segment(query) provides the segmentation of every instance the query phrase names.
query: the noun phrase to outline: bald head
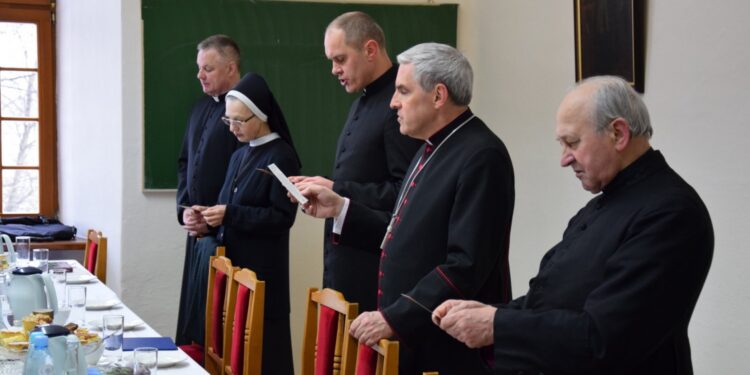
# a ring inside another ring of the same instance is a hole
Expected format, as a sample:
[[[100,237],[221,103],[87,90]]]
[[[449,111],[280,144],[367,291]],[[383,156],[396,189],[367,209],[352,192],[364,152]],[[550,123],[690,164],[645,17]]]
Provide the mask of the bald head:
[[[556,135],[563,149],[560,163],[562,167],[571,167],[584,189],[594,193],[600,192],[621,171],[642,155],[650,148],[649,141],[652,132],[646,108],[639,96],[625,81],[619,78],[606,76],[591,78],[583,81],[567,94],[561,103],[557,113]]]
[[[613,76],[594,76],[581,81],[570,94],[574,95],[578,92],[581,96],[585,96],[590,104],[585,107],[589,110],[589,115],[598,132],[604,131],[610,122],[617,118],[623,118],[628,124],[633,137],[643,136],[648,139],[652,136],[653,132],[648,111],[640,96],[627,81],[619,77]]]

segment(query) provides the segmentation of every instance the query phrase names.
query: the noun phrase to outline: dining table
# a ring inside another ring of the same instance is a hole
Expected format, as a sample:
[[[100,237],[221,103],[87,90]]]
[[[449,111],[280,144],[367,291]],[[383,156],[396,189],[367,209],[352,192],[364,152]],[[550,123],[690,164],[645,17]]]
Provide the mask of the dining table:
[[[57,268],[67,268],[73,271],[67,273],[65,283],[58,279],[53,281],[59,304],[64,307],[64,300],[67,295],[67,288],[77,284],[86,287],[86,301],[85,316],[80,316],[82,311],[77,311],[69,318],[74,318],[80,322],[86,322],[82,325],[92,332],[96,332],[101,336],[102,319],[106,315],[122,315],[124,319],[124,327],[123,334],[124,338],[140,338],[163,337],[159,333],[127,306],[116,293],[90,273],[77,260],[59,260],[50,262],[50,269]],[[158,375],[183,374],[187,375],[198,374],[207,374],[203,367],[186,354],[180,349],[159,351]],[[132,351],[123,351],[123,358],[117,365],[124,367],[132,366]],[[0,352],[0,374],[8,373],[9,367],[20,365],[11,361],[3,360]],[[108,373],[101,359],[97,366],[102,374]],[[65,317],[71,312],[63,310],[58,312]],[[60,318],[56,317],[55,323],[59,323]],[[127,371],[121,371],[113,373],[127,373]]]

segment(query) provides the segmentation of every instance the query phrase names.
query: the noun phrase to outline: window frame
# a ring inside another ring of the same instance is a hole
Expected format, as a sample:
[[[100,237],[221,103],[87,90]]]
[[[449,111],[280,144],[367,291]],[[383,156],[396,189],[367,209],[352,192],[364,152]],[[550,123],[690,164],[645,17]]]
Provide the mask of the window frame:
[[[56,217],[58,213],[59,203],[57,177],[57,138],[55,89],[56,71],[55,42],[55,2],[51,0],[0,0],[0,22],[16,22],[33,23],[37,25],[37,64],[39,104],[38,122],[39,140],[39,212],[4,214],[0,198],[0,217],[24,216],[37,214],[50,217]],[[1,170],[24,169],[34,169],[26,167],[6,167],[0,166]],[[12,117],[0,117],[0,121],[5,120],[19,120]]]

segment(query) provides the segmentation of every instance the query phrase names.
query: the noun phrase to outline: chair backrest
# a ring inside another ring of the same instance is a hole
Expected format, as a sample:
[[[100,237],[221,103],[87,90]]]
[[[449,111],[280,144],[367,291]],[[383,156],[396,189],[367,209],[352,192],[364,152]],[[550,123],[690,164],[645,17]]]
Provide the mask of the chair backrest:
[[[302,359],[302,375],[353,375],[354,371],[356,351],[356,341],[349,333],[350,326],[358,313],[358,305],[345,300],[343,295],[335,290],[326,288],[320,291],[316,288],[309,288],[307,300],[308,301],[303,340]]]
[[[234,273],[240,268],[233,267],[230,259],[223,256],[224,254],[224,247],[217,247],[217,256],[211,256],[210,261],[206,306],[204,356],[204,366],[207,372],[214,375],[219,375],[223,374],[224,364],[223,358],[224,336],[224,329],[226,322],[229,299],[229,285]]]
[[[375,345],[371,347],[360,343],[357,358],[356,375],[398,375],[399,347],[399,342],[397,341],[382,339]]]
[[[89,229],[87,233],[84,257],[84,266],[87,270],[98,278],[102,283],[106,283],[107,253],[107,238],[103,236],[101,231]]]
[[[224,331],[223,353],[224,363],[224,373],[232,375],[260,375],[261,371],[264,311],[265,282],[258,280],[255,273],[249,269],[243,268],[233,274],[230,285],[227,318]]]

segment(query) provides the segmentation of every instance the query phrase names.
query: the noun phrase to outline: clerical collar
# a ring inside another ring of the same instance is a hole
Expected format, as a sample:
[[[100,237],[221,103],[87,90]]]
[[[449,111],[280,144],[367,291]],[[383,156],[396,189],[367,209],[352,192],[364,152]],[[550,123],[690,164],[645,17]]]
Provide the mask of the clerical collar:
[[[226,93],[223,94],[215,96],[212,95],[211,97],[215,102],[216,103],[224,102],[226,94]]]
[[[364,88],[363,92],[363,96],[372,95],[389,86],[394,90],[393,83],[397,74],[398,68],[398,64],[393,64],[388,70],[379,77]]]
[[[469,118],[473,115],[472,110],[468,109],[462,113],[458,116],[452,121],[427,139],[425,142],[431,146],[435,146],[440,144],[453,130],[465,122]]]
[[[248,143],[250,147],[256,147],[270,142],[281,137],[280,136],[277,132],[272,132],[268,134],[263,136],[249,141]]]
[[[611,194],[634,181],[639,180],[641,176],[648,174],[656,167],[664,163],[664,159],[660,152],[656,151],[652,148],[649,148],[646,152],[620,172],[602,189],[603,194]]]

